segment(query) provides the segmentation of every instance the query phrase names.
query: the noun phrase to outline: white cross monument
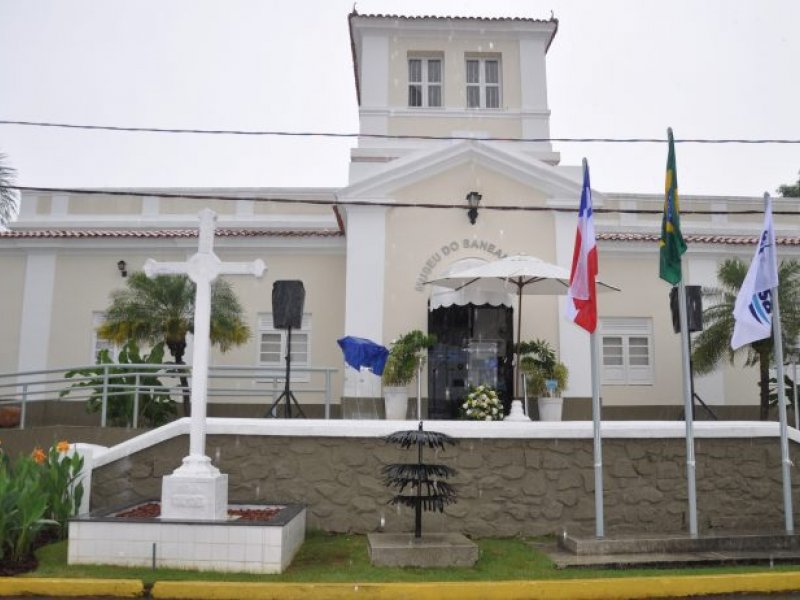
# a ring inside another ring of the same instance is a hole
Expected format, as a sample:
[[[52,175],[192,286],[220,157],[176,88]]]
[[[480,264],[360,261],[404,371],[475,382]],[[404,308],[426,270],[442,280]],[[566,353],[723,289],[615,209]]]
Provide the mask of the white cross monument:
[[[183,460],[182,465],[171,474],[163,478],[162,489],[161,516],[168,519],[186,519],[219,520],[227,518],[228,493],[227,476],[219,471],[205,454],[208,375],[210,340],[211,284],[220,274],[247,274],[261,277],[266,267],[261,258],[248,263],[224,263],[213,253],[214,231],[217,214],[206,208],[199,212],[199,250],[186,262],[158,262],[148,258],[144,266],[144,272],[149,277],[164,274],[187,274],[196,285],[194,324],[191,400],[190,453]]]

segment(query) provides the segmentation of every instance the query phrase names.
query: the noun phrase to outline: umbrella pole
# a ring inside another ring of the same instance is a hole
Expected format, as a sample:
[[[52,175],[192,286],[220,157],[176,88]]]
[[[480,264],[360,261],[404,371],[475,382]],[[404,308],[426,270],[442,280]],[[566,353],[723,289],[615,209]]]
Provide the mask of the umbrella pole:
[[[518,284],[518,298],[517,341],[515,367],[514,390],[512,390],[512,400],[517,397],[518,397],[520,388],[520,352],[519,354],[521,343],[521,314],[522,292],[522,285]]]

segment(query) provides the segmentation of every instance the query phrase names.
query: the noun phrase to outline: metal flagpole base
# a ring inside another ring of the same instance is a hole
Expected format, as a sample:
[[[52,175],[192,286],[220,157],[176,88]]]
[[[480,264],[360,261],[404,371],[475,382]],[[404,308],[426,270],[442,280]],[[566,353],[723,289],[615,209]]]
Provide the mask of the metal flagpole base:
[[[512,402],[509,414],[504,418],[504,421],[512,421],[510,422],[518,421],[516,422],[530,421],[531,419],[524,413],[521,400],[516,399],[512,401]]]

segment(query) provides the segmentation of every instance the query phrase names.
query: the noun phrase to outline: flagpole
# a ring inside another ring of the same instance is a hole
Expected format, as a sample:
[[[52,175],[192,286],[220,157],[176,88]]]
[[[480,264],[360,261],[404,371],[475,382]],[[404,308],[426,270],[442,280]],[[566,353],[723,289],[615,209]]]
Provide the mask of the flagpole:
[[[798,394],[797,371],[797,348],[795,348],[792,357],[792,383],[793,399],[795,419],[795,429],[800,430],[800,412],[798,409]]]
[[[779,423],[780,421],[780,436],[785,522],[786,534],[794,534],[791,480],[791,462],[789,454],[787,420],[785,401],[784,370],[784,361],[782,343],[782,330],[778,292],[778,287],[771,288],[773,337],[776,371]],[[765,192],[764,196],[766,212],[770,199],[769,194]],[[769,243],[774,243],[774,237]]]
[[[594,439],[594,469],[596,538],[604,538],[603,476],[602,441],[600,424],[601,422],[601,410],[599,376],[599,359],[597,349],[597,343],[596,330],[590,334],[592,393],[593,431]]]
[[[687,490],[689,509],[689,532],[692,537],[697,537],[698,533],[696,498],[696,468],[694,446],[693,423],[693,401],[691,391],[691,377],[689,357],[689,340],[685,284],[682,276],[678,283],[679,309],[682,355],[682,362],[686,443],[686,464]]]
[[[674,136],[670,126],[667,130],[668,146],[667,170],[665,185],[665,202],[662,226],[659,276],[670,283],[678,285],[678,299],[682,365],[684,406],[687,490],[689,515],[689,532],[692,537],[698,536],[696,500],[696,467],[694,447],[693,421],[694,415],[690,353],[690,340],[688,326],[685,282],[682,272],[682,255],[686,250],[686,245],[680,232],[680,212],[679,207],[677,173],[674,149]]]
[[[780,321],[780,311],[778,297],[778,288],[772,288],[773,310],[773,329],[778,397],[778,403],[780,427],[780,436],[785,522],[786,534],[794,533],[791,482],[791,463],[788,446],[788,439],[787,418],[785,400],[784,371],[782,343],[782,329]]]

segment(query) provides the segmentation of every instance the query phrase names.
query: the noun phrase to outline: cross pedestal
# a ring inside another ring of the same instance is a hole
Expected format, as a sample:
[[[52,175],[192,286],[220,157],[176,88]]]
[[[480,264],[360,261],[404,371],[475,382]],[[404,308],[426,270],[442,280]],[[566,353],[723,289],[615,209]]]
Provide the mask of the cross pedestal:
[[[191,403],[190,452],[183,460],[182,465],[171,474],[162,479],[161,517],[168,519],[205,520],[219,520],[227,518],[227,475],[219,472],[205,452],[208,376],[210,344],[211,283],[221,274],[247,274],[261,277],[266,268],[264,262],[260,259],[247,263],[223,263],[213,252],[215,213],[208,208],[199,212],[199,250],[186,262],[157,262],[149,258],[143,268],[148,277],[164,274],[186,274],[196,285],[194,325]]]

